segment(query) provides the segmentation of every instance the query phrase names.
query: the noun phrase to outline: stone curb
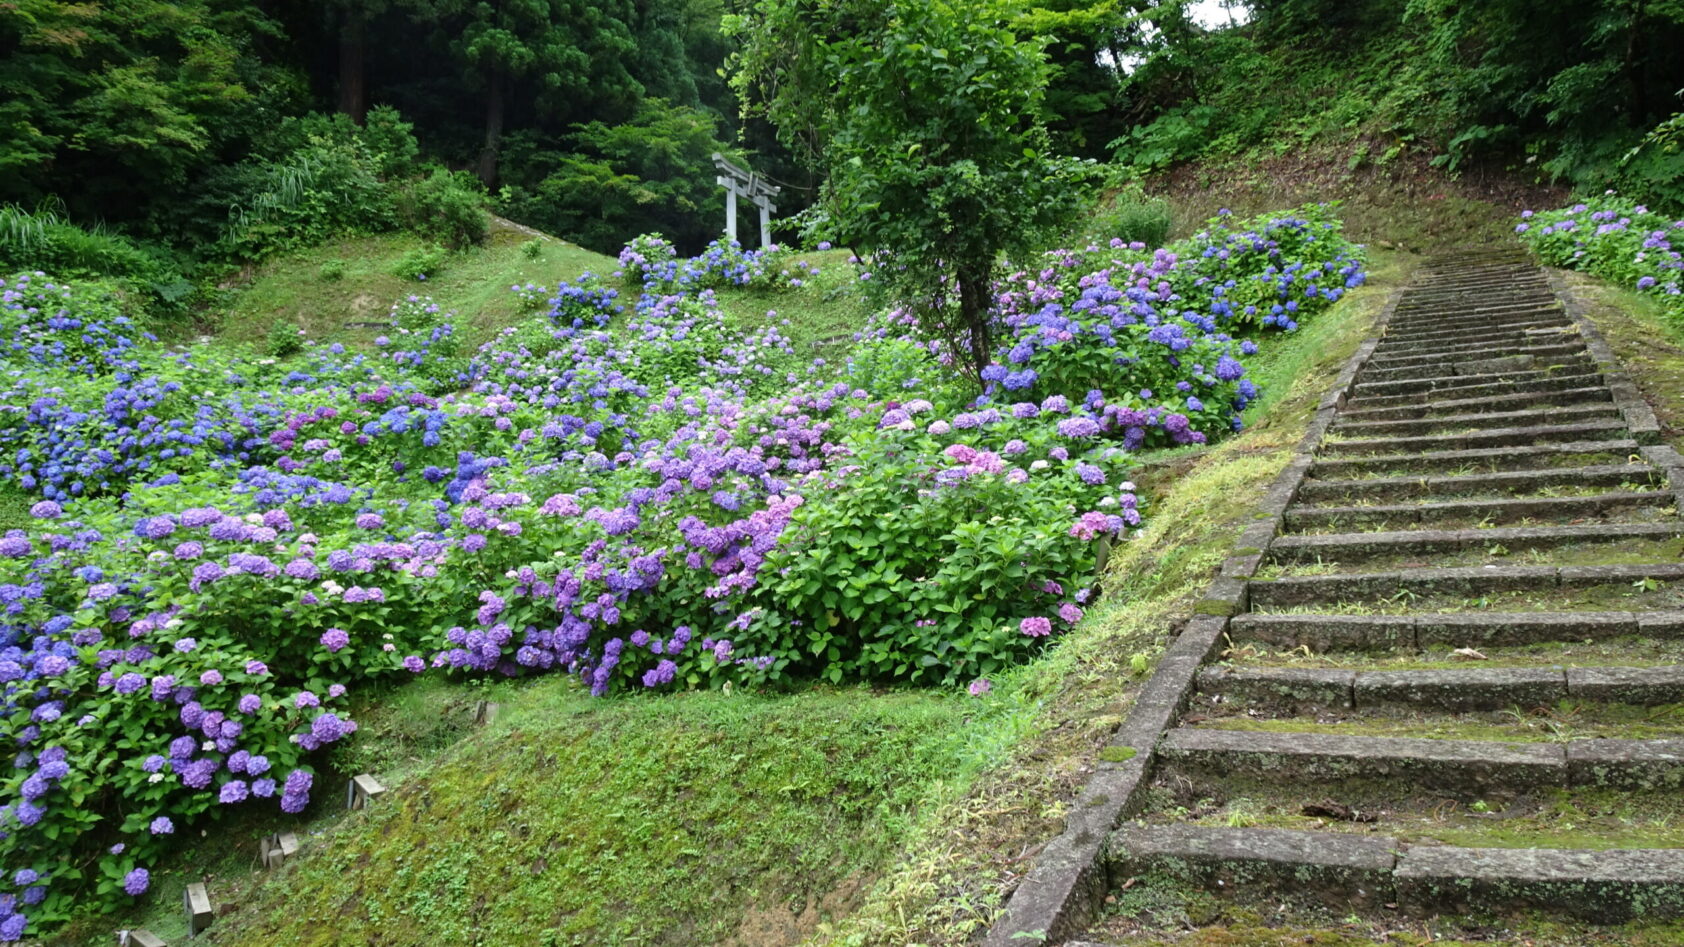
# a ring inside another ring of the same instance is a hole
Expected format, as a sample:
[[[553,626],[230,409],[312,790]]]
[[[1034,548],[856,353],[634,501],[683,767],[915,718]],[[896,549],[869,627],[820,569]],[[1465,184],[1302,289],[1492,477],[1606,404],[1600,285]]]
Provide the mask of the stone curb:
[[[1195,610],[1196,614],[1166,653],[1109,746],[1101,752],[1101,764],[1082,791],[1063,832],[1047,845],[1018,885],[983,941],[984,947],[1020,947],[1056,943],[1084,929],[1101,910],[1108,881],[1101,853],[1107,837],[1122,815],[1134,808],[1156,759],[1156,744],[1195,691],[1197,669],[1223,640],[1230,616],[1246,610],[1248,583],[1313,463],[1311,455],[1353,389],[1359,371],[1374,351],[1407,287],[1399,286],[1376,316],[1369,336],[1351,356],[1320,403],[1293,458],[1264,494],[1258,520],[1247,528]],[[1107,754],[1120,762],[1104,762]]]

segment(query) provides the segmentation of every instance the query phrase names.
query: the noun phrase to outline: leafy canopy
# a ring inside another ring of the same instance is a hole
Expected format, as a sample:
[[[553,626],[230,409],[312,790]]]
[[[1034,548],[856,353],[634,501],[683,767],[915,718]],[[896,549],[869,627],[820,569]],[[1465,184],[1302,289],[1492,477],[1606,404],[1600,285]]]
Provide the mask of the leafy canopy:
[[[947,341],[956,359],[978,374],[991,356],[990,288],[1003,254],[1026,253],[1074,212],[1081,189],[1080,164],[1053,156],[1040,114],[1048,73],[1040,41],[1020,39],[1008,26],[1007,9],[982,0],[903,3],[890,0],[762,0],[752,11],[725,24],[743,43],[732,78],[745,103],[771,120],[785,143],[826,176],[819,200],[834,238],[882,257],[878,276],[917,312],[922,323]]]

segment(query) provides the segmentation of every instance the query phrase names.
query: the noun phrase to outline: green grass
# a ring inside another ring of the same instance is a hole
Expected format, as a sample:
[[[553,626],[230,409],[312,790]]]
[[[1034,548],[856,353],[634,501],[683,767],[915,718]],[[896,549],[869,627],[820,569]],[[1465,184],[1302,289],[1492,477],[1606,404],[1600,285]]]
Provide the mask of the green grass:
[[[502,223],[495,225],[484,244],[450,254],[442,269],[423,283],[393,275],[394,265],[407,253],[426,244],[419,236],[407,233],[345,238],[280,256],[259,266],[245,284],[230,292],[227,304],[209,318],[209,332],[225,341],[262,344],[275,324],[286,323],[304,329],[313,339],[366,345],[383,332],[376,328],[351,328],[345,323],[382,321],[394,302],[410,294],[431,295],[444,309],[457,311],[464,317],[458,327],[472,346],[523,317],[510,286],[532,282],[553,288],[558,279],[574,279],[586,271],[609,277],[619,267],[615,260],[554,238],[541,237],[542,252],[534,259],[520,249],[532,236]],[[323,266],[341,268],[338,278],[324,277]]]
[[[1012,713],[1012,704],[939,693],[820,689],[790,697],[699,693],[614,701],[594,701],[568,682],[552,679],[501,693],[503,712],[487,730],[409,771],[375,807],[353,816],[317,820],[304,844],[305,855],[261,886],[233,858],[209,884],[217,901],[239,900],[239,910],[217,922],[216,943],[305,945],[364,943],[696,944],[724,942],[754,923],[787,923],[793,930],[845,909],[928,809],[952,798],[979,766],[995,761],[994,718]],[[445,710],[465,724],[476,688],[435,684],[430,691],[408,691],[364,737],[376,737],[389,761],[408,752],[436,752],[426,720]],[[162,878],[153,914],[136,919],[164,937],[175,936],[181,880],[177,872]],[[343,784],[325,777],[317,794],[331,810]]]

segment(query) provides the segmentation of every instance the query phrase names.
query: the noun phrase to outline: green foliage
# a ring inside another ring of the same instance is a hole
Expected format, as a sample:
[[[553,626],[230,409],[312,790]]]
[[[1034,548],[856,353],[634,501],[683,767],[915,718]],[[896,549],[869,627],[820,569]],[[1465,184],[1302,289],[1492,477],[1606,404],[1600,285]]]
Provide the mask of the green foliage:
[[[318,269],[320,279],[327,282],[337,282],[344,278],[345,268],[344,260],[336,258],[324,261]]]
[[[558,140],[523,132],[509,139],[502,173],[507,185],[500,207],[508,215],[602,252],[612,252],[636,233],[663,232],[692,252],[718,233],[724,212],[710,155],[731,150],[719,140],[716,119],[701,110],[653,99],[644,101],[630,120],[613,126],[599,121],[585,124]]]
[[[410,228],[421,235],[457,249],[483,241],[489,229],[484,190],[470,174],[437,168],[428,175],[414,182],[404,189],[397,201],[400,214]]]
[[[177,191],[192,172],[217,159],[218,146],[248,127],[254,88],[266,83],[271,70],[244,58],[244,49],[277,27],[255,4],[238,2],[136,0],[118,4],[90,4],[48,0],[32,0],[0,6],[0,86],[8,90],[0,110],[0,200],[33,202],[51,193],[65,196],[83,214],[133,208],[151,193]],[[83,187],[65,187],[72,179]]]
[[[990,358],[989,290],[1002,253],[1027,249],[1075,212],[1079,175],[1073,163],[1051,156],[1047,132],[1038,119],[1048,71],[1039,43],[1018,38],[1005,23],[1002,9],[985,2],[936,2],[913,7],[884,0],[858,0],[816,10],[792,0],[764,0],[747,16],[727,22],[745,44],[735,82],[745,95],[757,95],[788,145],[807,149],[828,174],[821,196],[838,240],[893,258],[880,280],[909,302],[973,372],[980,372]]]
[[[76,279],[110,279],[119,282],[143,309],[159,313],[176,313],[195,291],[168,254],[154,246],[121,235],[99,226],[86,228],[75,225],[47,206],[32,212],[13,205],[0,205],[0,272],[21,271],[45,271]]]
[[[1126,244],[1139,243],[1150,248],[1162,246],[1167,240],[1173,221],[1171,209],[1167,201],[1159,198],[1149,198],[1137,186],[1120,190],[1105,201],[1086,225],[1090,235],[1101,240],[1119,240]]]
[[[1548,265],[1584,270],[1622,286],[1655,296],[1674,325],[1684,325],[1684,225],[1675,218],[1652,212],[1649,207],[1609,193],[1565,208],[1538,213],[1527,211],[1516,230],[1522,241]]]
[[[298,248],[338,234],[381,231],[395,226],[398,219],[392,193],[378,175],[375,161],[360,141],[318,137],[276,162],[259,162],[237,170],[241,192],[235,195],[229,220],[215,250],[222,256],[235,259],[261,259],[277,251]]]
[[[534,238],[521,244],[520,251],[523,257],[530,260],[537,260],[541,258],[543,253],[543,240],[539,238]]]
[[[1042,475],[1016,486],[998,477],[977,477],[931,489],[940,472],[953,466],[934,437],[891,431],[855,435],[850,445],[861,468],[849,477],[847,490],[817,492],[794,513],[795,534],[773,553],[765,592],[779,619],[758,615],[734,641],[739,651],[778,658],[784,673],[804,667],[838,681],[848,678],[904,680],[952,685],[991,675],[1022,661],[1037,641],[1014,620],[1028,610],[1055,616],[1065,596],[1046,576],[1078,576],[1093,560],[1092,544],[1071,534],[1068,511],[1083,503],[1088,489],[1076,475]],[[1114,482],[1128,465],[1120,460],[1108,465]],[[1076,460],[1058,462],[1074,471]],[[1051,438],[1029,448],[1052,446]]]
[[[422,281],[435,274],[443,267],[450,253],[443,247],[435,244],[415,248],[402,255],[393,265],[392,274],[402,279]]]
[[[303,333],[296,325],[289,322],[282,321],[274,324],[269,330],[264,347],[265,352],[272,358],[285,358],[296,354],[304,349]]]

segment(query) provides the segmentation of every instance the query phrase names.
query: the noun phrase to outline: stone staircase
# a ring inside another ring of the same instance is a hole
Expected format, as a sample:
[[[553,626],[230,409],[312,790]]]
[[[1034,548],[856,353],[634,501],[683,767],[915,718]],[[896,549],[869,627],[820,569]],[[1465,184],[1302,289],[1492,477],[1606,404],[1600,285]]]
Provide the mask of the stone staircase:
[[[1290,901],[1407,917],[1535,911],[1588,925],[1684,914],[1684,706],[1684,613],[1684,522],[1679,519],[1680,455],[1659,442],[1654,418],[1560,286],[1523,260],[1494,253],[1431,265],[1394,301],[1384,332],[1325,406],[1324,434],[1276,486],[1272,521],[1229,561],[1210,596],[1234,604],[1233,614],[1196,617],[1169,653],[1115,742],[1140,748],[1144,761],[1112,777],[1128,795],[1096,846],[1095,866],[1064,892],[1061,911],[1032,911],[1051,875],[1033,878],[988,942],[1084,942],[1078,932],[1105,893],[1156,885],[1276,903]],[[1163,727],[1149,734],[1154,702]]]

